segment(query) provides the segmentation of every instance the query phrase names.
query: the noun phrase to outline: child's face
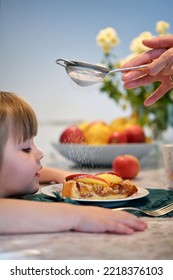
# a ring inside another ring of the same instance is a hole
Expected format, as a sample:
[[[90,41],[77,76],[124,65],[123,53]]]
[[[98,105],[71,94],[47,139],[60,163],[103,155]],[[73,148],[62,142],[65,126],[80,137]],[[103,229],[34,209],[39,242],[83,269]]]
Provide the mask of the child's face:
[[[42,167],[40,161],[43,156],[42,152],[35,146],[33,138],[20,143],[20,144],[15,143],[13,138],[10,136],[5,147],[4,154],[3,165],[0,174],[0,197],[7,197],[26,194],[33,193],[37,191],[39,187],[39,171]]]

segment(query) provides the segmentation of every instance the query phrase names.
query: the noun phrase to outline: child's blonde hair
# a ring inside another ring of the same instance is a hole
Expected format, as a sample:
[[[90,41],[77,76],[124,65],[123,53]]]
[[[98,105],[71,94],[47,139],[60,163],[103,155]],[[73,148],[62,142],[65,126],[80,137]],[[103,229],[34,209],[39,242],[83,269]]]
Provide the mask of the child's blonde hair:
[[[21,98],[10,92],[1,92],[0,90],[0,169],[1,169],[3,161],[3,152],[8,139],[9,135],[13,135],[12,136],[16,142],[20,143],[21,141],[25,141],[30,138],[36,136],[37,132],[37,126],[38,128],[37,120],[36,116],[32,108],[23,100]]]

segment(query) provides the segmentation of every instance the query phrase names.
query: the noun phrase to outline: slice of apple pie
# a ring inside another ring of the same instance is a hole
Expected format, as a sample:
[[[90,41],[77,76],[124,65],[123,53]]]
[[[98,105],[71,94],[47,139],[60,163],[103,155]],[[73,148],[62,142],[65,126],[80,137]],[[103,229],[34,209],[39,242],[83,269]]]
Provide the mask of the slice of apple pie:
[[[74,174],[67,176],[64,183],[63,182],[62,196],[71,198],[75,199],[108,200],[125,198],[132,195],[138,191],[137,186],[132,182],[128,180],[124,180],[113,172],[108,172],[104,173],[99,173],[94,175],[90,174]]]

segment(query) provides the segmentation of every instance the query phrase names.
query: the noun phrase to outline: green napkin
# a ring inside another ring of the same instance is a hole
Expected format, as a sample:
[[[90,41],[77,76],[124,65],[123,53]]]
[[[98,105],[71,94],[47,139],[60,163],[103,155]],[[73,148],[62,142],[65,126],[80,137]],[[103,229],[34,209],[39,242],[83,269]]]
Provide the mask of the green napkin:
[[[143,198],[135,200],[130,201],[126,204],[122,206],[126,207],[131,206],[140,208],[144,210],[153,210],[164,206],[170,203],[173,203],[173,190],[152,189],[148,189],[149,193],[149,195]],[[146,216],[146,215],[137,211],[128,211],[131,212],[138,216]],[[164,217],[173,217],[173,211],[163,216]]]
[[[123,205],[123,207],[127,207],[130,206],[134,207],[138,207],[144,210],[150,210],[162,207],[168,204],[173,202],[173,190],[150,189],[149,190],[148,188],[149,194],[149,195],[143,198],[138,199],[129,201],[128,203]],[[54,193],[56,197],[50,197],[46,195],[42,194],[28,195],[22,197],[22,199],[38,201],[55,202],[67,203],[76,204],[80,204],[75,201],[70,199],[71,198],[65,198],[65,199],[60,196],[59,193]],[[128,210],[128,211],[133,213],[138,216],[145,216],[145,214],[135,211]],[[172,212],[165,215],[163,216],[166,217],[173,217],[173,210]]]
[[[79,204],[76,201],[72,200],[69,198],[62,198],[58,192],[54,192],[55,197],[52,197],[42,194],[26,195],[22,197],[22,199],[29,200],[39,201],[50,202],[62,202],[74,204]]]

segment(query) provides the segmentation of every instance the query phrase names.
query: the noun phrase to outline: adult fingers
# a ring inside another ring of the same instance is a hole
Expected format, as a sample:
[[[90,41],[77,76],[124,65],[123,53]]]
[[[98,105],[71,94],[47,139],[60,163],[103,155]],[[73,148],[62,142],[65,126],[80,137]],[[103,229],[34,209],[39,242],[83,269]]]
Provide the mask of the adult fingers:
[[[156,102],[169,91],[172,86],[173,88],[173,85],[171,86],[168,84],[162,82],[162,83],[153,94],[148,97],[144,102],[144,104],[145,106],[149,106]]]
[[[162,75],[169,75],[173,74],[173,48],[170,49],[161,54],[159,58],[155,60],[149,65],[148,69],[148,73],[151,75],[156,75],[161,72]]]
[[[173,47],[173,35],[168,35],[164,36],[159,36],[149,39],[144,39],[142,42],[144,45],[150,48],[168,48]]]
[[[127,73],[123,74],[121,79],[122,79],[123,82],[127,82],[133,80],[138,79],[143,76],[146,76],[148,74],[148,70],[146,68],[144,69],[142,71],[142,68],[139,72],[138,70],[128,71]]]
[[[139,86],[142,86],[147,85],[151,83],[156,81],[157,80],[155,76],[145,75],[145,76],[135,79],[128,81],[124,83],[124,86],[126,89],[135,88]]]
[[[160,56],[163,53],[168,49],[153,49],[151,50],[150,50],[139,55],[138,55],[125,63],[120,67],[127,67],[140,65],[149,63]]]

